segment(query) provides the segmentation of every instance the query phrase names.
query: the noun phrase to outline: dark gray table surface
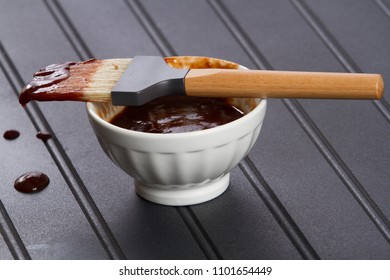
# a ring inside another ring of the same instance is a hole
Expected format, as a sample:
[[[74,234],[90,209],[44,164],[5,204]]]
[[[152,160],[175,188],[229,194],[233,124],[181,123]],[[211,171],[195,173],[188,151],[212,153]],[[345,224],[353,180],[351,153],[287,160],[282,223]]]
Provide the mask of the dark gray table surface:
[[[198,55],[228,59],[254,69],[382,73],[386,84],[390,83],[390,0],[384,0],[290,0],[230,0],[222,1],[144,0],[85,1],[73,0],[38,1],[18,0],[14,1],[0,0],[0,132],[15,128],[22,133],[14,142],[0,138],[0,259],[390,259],[390,111],[388,90],[380,101],[269,100],[267,114],[259,139],[250,153],[232,172],[231,184],[223,195],[207,203],[186,207],[167,207],[144,201],[133,192],[133,180],[111,162],[100,148],[88,122],[84,104],[72,102],[29,104],[25,110],[18,104],[18,92],[36,70],[51,63],[98,58],[131,57],[138,55]],[[12,184],[20,174],[39,169],[49,175],[51,183],[44,191],[30,195],[18,193]],[[45,143],[35,137],[36,131],[50,131],[55,137]]]

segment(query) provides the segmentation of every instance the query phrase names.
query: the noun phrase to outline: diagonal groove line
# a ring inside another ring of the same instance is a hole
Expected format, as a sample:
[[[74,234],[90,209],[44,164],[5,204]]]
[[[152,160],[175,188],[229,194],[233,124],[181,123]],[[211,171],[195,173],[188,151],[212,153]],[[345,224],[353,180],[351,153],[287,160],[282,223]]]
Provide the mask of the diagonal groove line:
[[[310,117],[305,111],[298,101],[294,100],[284,99],[282,101],[315,145],[320,152],[360,205],[371,220],[390,244],[390,222],[378,206],[373,200],[353,173],[344,162]],[[271,64],[265,60],[258,66],[255,59],[250,55],[255,55],[260,52],[255,45],[230,12],[219,0],[209,0],[210,4],[217,14],[232,33],[239,43],[259,68],[273,70]],[[268,66],[265,68],[261,68],[262,65]],[[263,59],[263,56],[256,59]],[[255,47],[255,50],[250,49]]]
[[[126,258],[115,238],[84,184],[67,155],[64,149],[57,139],[54,136],[53,141],[49,141],[45,143],[46,148],[55,162],[58,168],[79,205],[109,258],[114,259],[124,259]],[[18,97],[19,89],[24,86],[24,82],[9,56],[0,42],[0,66],[14,91],[15,95]],[[47,131],[54,135],[53,131],[41,110],[34,102],[30,106],[25,108],[25,111],[37,131]]]
[[[139,1],[135,0],[127,0],[129,1],[123,0],[127,6],[132,12],[149,36],[160,52],[164,56],[168,56],[177,55],[174,49],[167,39],[162,33],[154,21],[144,7]]]
[[[56,22],[61,29],[68,40],[79,57],[83,60],[93,57],[92,53],[71,21],[60,4],[55,0],[49,1],[51,0],[43,0],[43,2],[49,11],[53,16]]]
[[[375,1],[376,3],[387,16],[390,20],[390,8],[387,3],[386,3],[382,0],[377,0]]]
[[[156,24],[139,0],[130,0],[128,1],[124,0],[125,3],[130,10],[135,16],[141,25],[145,30],[159,50],[163,56],[172,56],[177,55],[174,49],[164,35],[157,26]],[[176,209],[202,251],[207,258],[216,259],[222,259],[221,255],[203,227],[190,207],[177,207]]]
[[[319,255],[317,254],[294,221],[270,187],[249,157],[248,155],[239,165],[240,168],[248,179],[254,189],[264,202],[278,223],[282,228],[295,247],[304,259],[320,259]]]
[[[330,50],[337,59],[346,70],[352,73],[361,73],[363,72],[360,68],[347,52],[330,32],[319,18],[303,0],[290,0],[293,5],[296,9],[306,21],[308,24]],[[373,105],[377,108],[384,118],[390,123],[390,105],[384,97],[380,100],[372,100]]]
[[[200,248],[206,257],[207,259],[216,260],[214,259],[222,260],[223,258],[217,248],[216,248],[208,234],[201,224],[200,222],[191,208],[186,206],[187,207],[175,207],[177,211],[184,221],[186,225],[190,231],[194,239],[198,241],[197,243]],[[199,240],[203,240],[200,243]]]
[[[23,260],[27,260],[31,259],[31,258],[15,227],[11,219],[8,214],[4,205],[0,199],[0,232],[14,259]]]
[[[309,136],[318,149],[341,180],[371,220],[377,227],[384,237],[390,244],[390,222],[384,214],[359,181],[329,142],[301,106],[296,100],[290,100],[287,106],[290,111],[304,130]]]
[[[282,228],[291,241],[304,258],[315,259],[319,258],[319,257],[310,244],[304,235],[299,229],[295,222],[289,214],[284,208],[282,204],[269,186],[253,163],[250,160],[248,156],[240,165],[241,168],[257,192],[266,204],[270,211],[282,226]],[[253,42],[231,14],[222,2],[209,0],[209,4],[229,30],[237,40],[247,54],[258,68],[263,69],[272,69],[271,65],[264,56],[258,49]]]

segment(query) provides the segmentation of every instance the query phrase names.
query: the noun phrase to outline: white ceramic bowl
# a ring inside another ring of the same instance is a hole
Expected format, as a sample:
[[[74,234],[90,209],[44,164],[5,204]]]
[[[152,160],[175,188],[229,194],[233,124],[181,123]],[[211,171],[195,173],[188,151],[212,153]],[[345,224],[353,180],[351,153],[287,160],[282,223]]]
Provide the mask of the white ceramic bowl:
[[[229,173],[248,153],[254,144],[259,134],[266,111],[266,99],[229,99],[229,101],[247,114],[232,122],[214,128],[198,131],[181,133],[165,134],[146,133],[128,130],[113,125],[108,122],[112,117],[123,109],[123,107],[100,103],[87,103],[87,110],[90,122],[101,146],[110,159],[134,179],[136,193],[147,200],[164,205],[187,205],[201,203],[212,199],[223,193],[229,185]],[[174,57],[166,60],[173,67],[199,68],[206,67],[233,68],[242,67],[226,61],[201,57]],[[203,62],[207,60],[206,66]]]

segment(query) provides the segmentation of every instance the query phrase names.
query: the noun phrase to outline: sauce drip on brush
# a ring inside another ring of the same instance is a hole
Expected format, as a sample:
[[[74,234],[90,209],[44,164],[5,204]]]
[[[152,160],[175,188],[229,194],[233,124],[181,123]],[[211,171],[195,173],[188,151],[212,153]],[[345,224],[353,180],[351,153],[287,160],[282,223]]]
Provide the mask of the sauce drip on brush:
[[[81,62],[67,62],[60,64],[52,64],[36,72],[33,76],[33,78],[22,90],[19,97],[19,102],[24,106],[29,102],[33,100],[44,101],[83,100],[84,90],[88,85],[91,75],[93,75],[100,64],[100,60],[93,59]]]

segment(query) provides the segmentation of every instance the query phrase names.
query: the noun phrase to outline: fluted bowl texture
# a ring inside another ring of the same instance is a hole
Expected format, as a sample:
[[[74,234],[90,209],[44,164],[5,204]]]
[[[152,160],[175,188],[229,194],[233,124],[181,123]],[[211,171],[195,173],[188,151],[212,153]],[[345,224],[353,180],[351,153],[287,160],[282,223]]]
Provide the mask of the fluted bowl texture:
[[[229,172],[248,154],[258,137],[266,111],[266,100],[250,98],[233,98],[228,101],[244,112],[244,116],[232,122],[213,128],[199,131],[167,134],[148,133],[129,130],[118,127],[109,123],[113,116],[124,108],[105,103],[87,103],[87,110],[90,122],[100,144],[104,151],[114,163],[136,180],[136,192],[146,199],[157,203],[169,205],[187,205],[207,201],[221,194],[227,187],[229,183]],[[224,60],[202,57],[186,57],[165,58],[167,62],[171,67],[184,68],[244,68],[236,64]],[[223,185],[212,191],[207,189],[213,182],[217,182],[225,177]]]

